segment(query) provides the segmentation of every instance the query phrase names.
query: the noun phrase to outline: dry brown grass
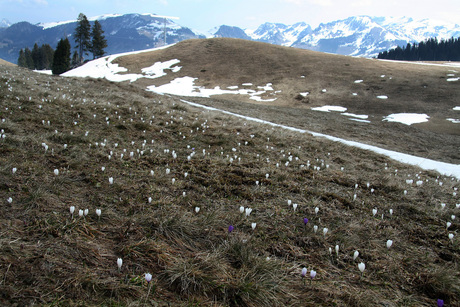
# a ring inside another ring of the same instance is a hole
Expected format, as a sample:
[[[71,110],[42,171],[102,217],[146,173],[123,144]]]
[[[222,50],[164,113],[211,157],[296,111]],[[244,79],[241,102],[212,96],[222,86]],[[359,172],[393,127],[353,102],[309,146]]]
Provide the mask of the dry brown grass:
[[[313,131],[325,133],[419,156],[454,163],[460,163],[460,156],[457,149],[460,141],[460,125],[449,122],[445,118],[459,118],[458,111],[451,110],[459,103],[460,87],[458,82],[447,82],[447,75],[457,68],[407,64],[335,55],[236,39],[217,38],[213,39],[183,41],[167,49],[116,58],[116,63],[134,73],[141,73],[141,69],[160,61],[180,59],[181,71],[156,79],[139,79],[135,84],[144,89],[149,85],[162,85],[176,78],[186,76],[197,78],[195,84],[208,88],[233,86],[248,82],[253,83],[252,90],[271,82],[275,91],[281,91],[274,102],[257,103],[244,95],[215,96],[211,99],[191,99],[194,101],[238,113],[256,117]],[[430,122],[408,126],[403,124],[382,122],[383,117],[394,113],[427,113],[430,117]],[[311,106],[339,105],[347,108],[349,113],[369,115],[370,124],[358,123],[343,115],[310,111]],[[310,92],[306,99],[297,99],[300,92]],[[377,95],[386,95],[390,98],[386,100],[377,99]],[[362,83],[354,82],[363,79]],[[327,89],[326,94],[321,91]]]
[[[11,63],[2,59],[0,59],[0,65],[9,66],[16,66],[16,64]]]
[[[375,154],[302,134],[282,130],[191,107],[174,97],[154,95],[134,86],[103,81],[43,76],[20,68],[0,66],[0,120],[6,137],[0,140],[0,304],[21,305],[205,306],[396,306],[433,306],[439,297],[452,306],[460,304],[458,217],[447,232],[445,222],[460,211],[454,207],[460,200],[452,194],[459,185],[458,181],[402,164]],[[304,266],[319,273],[312,283],[301,280],[300,273]],[[406,178],[414,179],[417,173],[424,182],[422,187],[406,185]],[[239,206],[254,208],[249,218],[239,212]],[[151,290],[143,278],[146,272],[153,274]],[[78,209],[90,209],[87,218],[78,218]],[[356,263],[366,262],[366,272],[361,276]],[[288,198],[299,205],[296,211],[287,205]],[[122,271],[117,271],[116,258],[123,258]],[[387,239],[395,241],[390,251],[384,247]],[[356,262],[351,258],[356,249],[361,253]],[[77,208],[72,219],[69,210],[71,204]],[[100,220],[95,213],[96,207],[103,209]],[[339,257],[334,254],[334,245],[340,245]],[[453,245],[446,236],[455,233]],[[373,207],[379,209],[376,217],[371,216]],[[303,223],[303,217],[310,218],[306,228]],[[322,233],[324,226],[330,229],[325,237]],[[313,225],[319,225],[318,233],[313,233]],[[197,152],[188,162],[187,155]],[[236,229],[229,234],[228,225]]]

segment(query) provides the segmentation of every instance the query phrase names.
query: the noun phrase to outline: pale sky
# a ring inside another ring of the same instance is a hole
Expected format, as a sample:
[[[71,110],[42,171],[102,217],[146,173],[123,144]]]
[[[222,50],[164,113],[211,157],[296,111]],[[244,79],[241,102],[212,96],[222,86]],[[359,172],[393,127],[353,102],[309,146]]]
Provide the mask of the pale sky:
[[[315,27],[320,23],[324,23],[353,16],[362,15],[392,17],[400,17],[404,16],[419,19],[427,18],[460,24],[460,0],[439,0],[433,1],[419,0],[316,0],[198,0],[0,0],[0,20],[4,18],[13,23],[21,21],[27,21],[33,23],[75,20],[80,12],[90,17],[106,14],[145,13],[179,17],[178,24],[204,32],[221,25],[237,26],[244,29],[254,29],[264,22],[277,22],[290,25],[302,21]]]

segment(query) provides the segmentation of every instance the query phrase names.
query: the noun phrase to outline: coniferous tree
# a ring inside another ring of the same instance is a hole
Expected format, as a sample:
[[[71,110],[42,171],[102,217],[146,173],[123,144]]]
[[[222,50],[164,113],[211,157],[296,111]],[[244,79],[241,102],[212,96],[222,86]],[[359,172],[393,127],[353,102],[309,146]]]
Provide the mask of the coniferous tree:
[[[417,61],[460,61],[460,38],[453,38],[453,37],[447,40],[441,38],[440,42],[437,38],[432,38],[419,42],[420,43],[407,44],[407,46],[402,48],[398,46],[398,47],[379,53],[378,58],[381,59],[402,60]]]
[[[43,69],[51,69],[52,67],[54,52],[53,48],[48,44],[44,44],[41,48],[42,49],[41,54],[42,52],[43,65]]]
[[[24,52],[25,56],[26,63],[26,67],[30,69],[34,69],[34,65],[33,61],[32,54],[31,50],[28,48],[26,48]]]
[[[21,49],[19,53],[18,61],[17,63],[19,67],[25,67],[26,69],[27,65],[25,54],[23,49]]]
[[[36,42],[32,50],[32,58],[34,65],[33,64],[33,69],[42,69],[41,66],[42,66],[40,62],[41,62],[40,56],[41,57],[40,53],[40,49],[37,44]]]
[[[78,66],[80,63],[80,59],[79,55],[77,51],[74,51],[71,62],[71,66],[74,67]]]
[[[106,40],[104,35],[103,34],[104,32],[99,22],[96,20],[93,26],[91,35],[92,39],[91,45],[91,49],[90,49],[93,54],[93,59],[97,58],[102,57],[105,53],[104,49],[107,47],[107,40]]]
[[[84,14],[80,13],[78,17],[77,24],[74,35],[76,44],[76,48],[79,50],[80,63],[83,62],[84,53],[89,50],[90,46],[91,46],[90,39],[90,34],[91,26],[87,18]]]
[[[55,51],[53,60],[52,73],[56,75],[57,74],[61,74],[69,70],[70,68],[70,57],[71,49],[70,44],[67,38],[60,40]]]

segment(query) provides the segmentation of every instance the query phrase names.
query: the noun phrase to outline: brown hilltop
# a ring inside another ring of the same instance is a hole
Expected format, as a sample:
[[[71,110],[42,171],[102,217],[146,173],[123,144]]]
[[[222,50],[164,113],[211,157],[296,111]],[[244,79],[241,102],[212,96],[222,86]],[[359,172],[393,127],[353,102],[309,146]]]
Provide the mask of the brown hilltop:
[[[457,150],[460,134],[460,125],[449,122],[445,118],[458,118],[460,114],[452,109],[459,104],[460,82],[446,82],[447,77],[455,68],[439,65],[418,65],[411,63],[383,61],[330,54],[237,39],[216,38],[184,41],[165,49],[120,57],[115,62],[128,69],[128,73],[141,73],[141,69],[160,61],[180,59],[181,70],[157,79],[140,79],[135,83],[142,88],[151,85],[163,85],[176,78],[187,76],[197,78],[194,84],[208,88],[235,86],[242,88],[243,83],[253,83],[252,90],[271,82],[274,90],[261,96],[265,99],[278,98],[272,102],[257,102],[244,95],[221,95],[206,99],[189,98],[195,101],[243,114],[345,138],[417,155],[459,164],[460,158]],[[401,124],[382,122],[383,117],[394,113],[424,113],[430,116],[430,122],[409,126]],[[368,115],[372,124],[355,123],[345,116],[331,113],[314,112],[309,108],[324,105],[339,105],[347,108],[347,112]],[[310,92],[306,99],[298,94]],[[380,95],[388,96],[387,100],[377,99]]]

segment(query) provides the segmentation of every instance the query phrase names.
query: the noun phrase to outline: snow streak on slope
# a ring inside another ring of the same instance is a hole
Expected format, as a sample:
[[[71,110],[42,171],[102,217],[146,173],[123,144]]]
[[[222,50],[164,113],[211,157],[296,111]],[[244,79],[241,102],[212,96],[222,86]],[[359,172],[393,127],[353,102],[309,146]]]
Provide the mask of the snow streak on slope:
[[[308,133],[316,137],[321,137],[333,141],[345,144],[346,145],[355,147],[381,154],[400,162],[419,167],[426,170],[434,170],[446,176],[453,176],[460,180],[460,165],[441,162],[424,158],[389,150],[384,149],[374,146],[361,143],[360,142],[350,141],[328,135],[283,125],[278,124],[252,117],[245,116],[216,108],[210,107],[184,100],[180,100],[193,106],[203,108],[208,110],[221,112],[230,115],[252,121],[301,133]]]

